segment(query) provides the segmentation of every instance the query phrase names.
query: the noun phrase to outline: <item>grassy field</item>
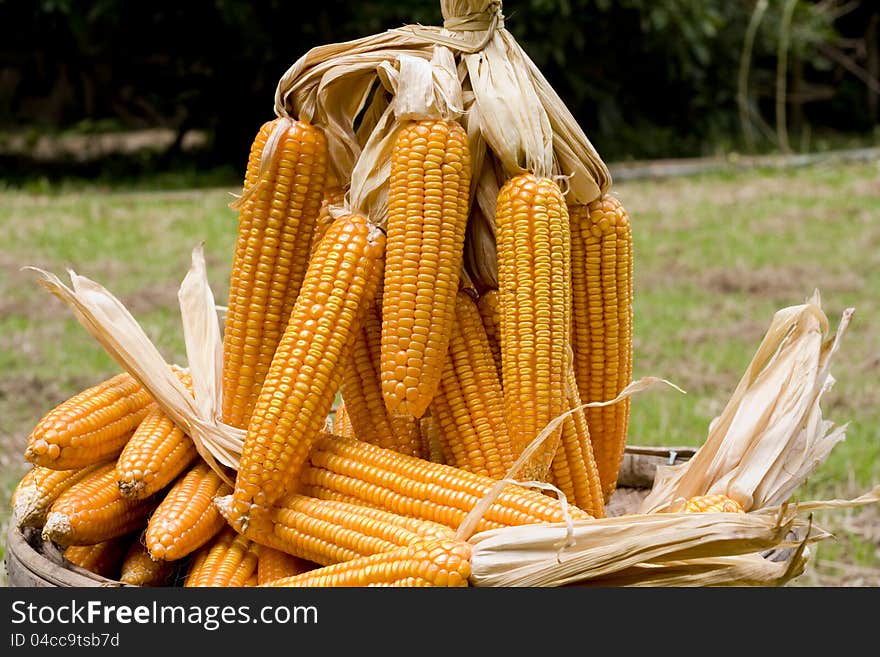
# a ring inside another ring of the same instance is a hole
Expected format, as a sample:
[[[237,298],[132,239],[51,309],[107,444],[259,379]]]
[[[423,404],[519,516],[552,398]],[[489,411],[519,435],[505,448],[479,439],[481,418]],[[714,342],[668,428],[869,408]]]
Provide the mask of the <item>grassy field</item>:
[[[850,422],[846,439],[798,494],[801,499],[853,496],[880,482],[880,339],[880,163],[865,165],[818,166],[788,171],[761,171],[619,184],[614,188],[633,218],[636,243],[635,376],[654,375],[669,379],[688,391],[686,396],[667,389],[645,393],[633,400],[630,439],[631,444],[701,444],[711,420],[722,410],[777,309],[802,302],[817,287],[822,293],[824,308],[834,328],[844,307],[855,306],[856,315],[833,371],[838,383],[824,399],[823,414],[836,423]],[[43,413],[68,396],[119,370],[56,300],[36,285],[36,275],[20,268],[31,264],[57,273],[69,267],[106,285],[127,305],[169,361],[185,362],[176,298],[177,287],[188,267],[191,247],[204,240],[211,280],[218,300],[225,300],[237,216],[226,206],[234,189],[129,192],[84,188],[0,192],[0,379],[0,525],[8,521],[9,493],[25,468],[21,454],[28,431]],[[813,548],[813,560],[796,585],[880,585],[880,509],[876,505],[856,511],[818,514],[815,519],[837,536]]]

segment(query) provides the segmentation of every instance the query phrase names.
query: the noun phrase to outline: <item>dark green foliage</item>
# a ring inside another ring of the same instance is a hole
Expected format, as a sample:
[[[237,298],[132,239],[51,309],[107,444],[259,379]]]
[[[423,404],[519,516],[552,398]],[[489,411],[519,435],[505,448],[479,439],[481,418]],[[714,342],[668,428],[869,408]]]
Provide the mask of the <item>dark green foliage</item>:
[[[351,39],[408,23],[439,24],[438,0],[415,0],[301,3],[277,0],[156,0],[146,3],[117,0],[0,0],[0,24],[9,27],[0,45],[0,131],[37,124],[55,130],[88,130],[90,126],[111,124],[125,129],[161,125],[179,130],[198,129],[209,132],[211,161],[242,168],[247,148],[260,124],[272,115],[275,84],[286,68],[311,47],[324,43]],[[736,102],[738,69],[744,32],[755,4],[753,0],[509,0],[504,6],[508,27],[562,95],[605,159],[698,155],[738,146],[740,131]],[[859,67],[866,67],[866,25],[880,10],[875,0],[865,0],[838,17],[834,10],[842,1],[800,0],[792,20],[789,91],[818,92],[818,99],[790,103],[791,144],[799,144],[806,128],[869,132],[878,120],[866,109],[867,86],[828,49],[842,53]],[[773,125],[776,53],[784,0],[771,0],[757,36],[749,81],[753,101],[769,127]],[[180,155],[180,144],[174,144],[169,162]],[[759,147],[774,146],[765,134]]]

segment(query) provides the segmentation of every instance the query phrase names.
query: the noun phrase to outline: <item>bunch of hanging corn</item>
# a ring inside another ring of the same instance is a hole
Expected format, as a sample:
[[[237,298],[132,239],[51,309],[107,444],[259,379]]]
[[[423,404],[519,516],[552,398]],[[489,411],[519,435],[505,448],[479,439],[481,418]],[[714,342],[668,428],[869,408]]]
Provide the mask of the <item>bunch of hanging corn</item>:
[[[71,398],[43,417],[28,440],[24,456],[35,465],[16,494],[18,520],[68,550],[79,561],[138,583],[180,582],[195,586],[364,581],[339,564],[382,556],[397,583],[467,583],[467,568],[457,566],[435,581],[406,560],[468,561],[455,530],[502,478],[538,482],[568,500],[517,485],[504,489],[473,523],[476,529],[604,517],[627,437],[628,401],[591,409],[582,405],[614,399],[629,382],[632,370],[632,237],[626,212],[612,195],[604,165],[538,79],[512,87],[511,108],[472,70],[462,79],[463,54],[419,42],[432,59],[375,50],[395,99],[376,94],[359,118],[338,113],[353,103],[340,84],[318,100],[338,99],[331,109],[298,111],[297,80],[313,80],[309,63],[298,69],[274,118],[259,128],[247,161],[242,194],[233,205],[239,215],[222,340],[222,369],[216,407],[224,426],[243,435],[238,462],[221,465],[204,454],[204,437],[193,436],[146,383],[125,372]],[[531,133],[504,141],[480,116],[475,98],[504,117],[523,109],[515,99],[527,93],[545,95]],[[512,64],[525,76],[529,63],[497,23],[484,44],[487,67]],[[120,541],[128,546],[114,571],[93,545],[116,557]],[[468,15],[497,11],[476,1]],[[299,581],[316,567],[338,569]],[[194,395],[192,378],[181,374],[181,381]],[[366,69],[375,76],[376,63],[364,58]]]

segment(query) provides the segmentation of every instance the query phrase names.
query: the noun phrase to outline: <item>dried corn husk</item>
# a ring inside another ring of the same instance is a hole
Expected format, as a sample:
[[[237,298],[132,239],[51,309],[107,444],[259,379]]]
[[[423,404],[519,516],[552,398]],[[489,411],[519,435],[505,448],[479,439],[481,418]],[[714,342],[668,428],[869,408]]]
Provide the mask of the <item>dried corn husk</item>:
[[[721,415],[711,423],[707,439],[691,460],[678,466],[668,466],[659,470],[651,492],[639,510],[646,513],[674,509],[692,496],[721,493],[735,499],[747,510],[782,503],[823,462],[835,444],[844,439],[846,426],[835,427],[833,423],[823,420],[819,403],[822,395],[833,385],[830,363],[849,324],[854,309],[845,310],[835,335],[829,336],[828,321],[821,309],[820,295],[817,291],[806,303],[778,311],[746,372]]]

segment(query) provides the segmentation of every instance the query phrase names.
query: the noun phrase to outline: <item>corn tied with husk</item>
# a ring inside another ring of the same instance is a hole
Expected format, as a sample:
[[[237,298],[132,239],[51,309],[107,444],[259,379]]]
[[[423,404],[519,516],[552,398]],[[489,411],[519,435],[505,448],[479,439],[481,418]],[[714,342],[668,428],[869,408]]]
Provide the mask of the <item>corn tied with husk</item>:
[[[633,254],[632,231],[628,215],[617,197],[607,194],[587,205],[570,206],[572,253],[572,308],[575,375],[581,400],[585,403],[602,402],[614,399],[630,382],[632,373],[633,289]],[[596,461],[607,501],[614,489],[626,442],[630,404],[627,398],[612,405],[585,409]]]
[[[252,506],[271,506],[282,495],[289,484],[296,485],[312,445],[322,430],[345,371],[363,315],[374,298],[384,262],[384,235],[361,215],[345,214],[336,219],[321,242],[307,270],[304,282],[260,393],[244,442],[234,488],[233,517],[247,521]]]
[[[240,200],[238,236],[234,251],[223,341],[223,421],[233,426],[246,429],[303,281],[309,259],[312,236],[324,193],[327,173],[327,145],[322,129],[305,122],[279,118],[264,124],[253,143],[246,172],[243,196]],[[273,136],[278,137],[271,157],[264,151]]]
[[[417,418],[425,413],[437,388],[446,352],[461,267],[469,204],[471,166],[467,132],[454,120],[427,119],[407,122],[397,133],[392,153],[388,193],[387,250],[382,307],[381,378],[384,401],[390,412],[405,413]]]
[[[508,180],[499,191],[496,210],[502,373],[505,416],[514,454],[517,458],[548,424],[566,410],[565,373],[570,340],[571,300],[571,247],[569,219],[563,195],[557,183],[525,172]],[[523,479],[546,480],[552,460],[561,441],[561,429],[557,428],[550,434],[516,475]]]
[[[499,302],[499,294],[497,289],[489,289],[480,294],[477,303],[484,329],[486,333],[489,346],[500,378],[502,374],[500,336],[500,326],[501,320]]]
[[[574,410],[563,422],[561,441],[551,463],[550,481],[565,494],[567,500],[598,518],[605,517],[605,499],[597,463],[594,456],[590,432],[587,420],[578,391],[572,368],[567,366],[566,383],[566,411]]]

